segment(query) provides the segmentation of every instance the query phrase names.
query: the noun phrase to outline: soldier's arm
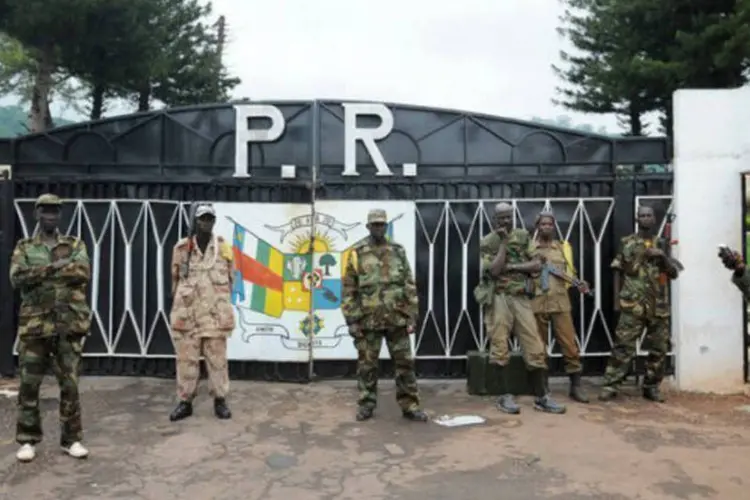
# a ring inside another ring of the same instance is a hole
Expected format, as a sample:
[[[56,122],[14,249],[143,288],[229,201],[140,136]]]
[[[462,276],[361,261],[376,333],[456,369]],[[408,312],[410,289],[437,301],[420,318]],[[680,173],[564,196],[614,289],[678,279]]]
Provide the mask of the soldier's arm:
[[[26,288],[36,286],[41,284],[47,280],[53,271],[52,265],[36,266],[30,266],[27,261],[24,242],[19,242],[16,246],[12,254],[9,274],[10,281],[13,287],[17,289]]]
[[[171,268],[171,290],[172,296],[174,296],[179,282],[180,276],[181,254],[180,250],[179,245],[175,245],[172,255]]]
[[[416,326],[419,316],[419,301],[416,284],[414,278],[405,250],[404,251],[403,246],[400,250],[400,256],[403,262],[404,276],[404,289],[408,303],[408,313],[411,325]]]
[[[81,240],[75,240],[70,257],[70,262],[55,270],[54,277],[66,283],[88,283],[91,277],[90,260],[88,256],[86,244]]]
[[[744,267],[738,270],[733,273],[731,280],[734,285],[739,289],[746,299],[750,299],[750,274]]]
[[[529,241],[524,240],[519,242],[514,242],[514,244],[520,245],[522,249],[522,256],[525,262],[514,264],[507,264],[505,267],[505,271],[514,272],[518,272],[530,274],[540,272],[542,268],[542,260],[538,255],[532,254],[530,247]]]
[[[342,302],[341,309],[346,322],[350,326],[359,322],[362,318],[362,313],[359,296],[358,285],[358,272],[356,263],[357,259],[357,250],[353,250],[347,264],[345,273],[342,279]]]
[[[496,249],[490,242],[490,238],[483,240],[480,244],[480,252],[481,264],[483,273],[487,273],[493,278],[501,275],[505,267],[507,255],[507,248],[504,242],[501,242]]]
[[[624,242],[621,241],[619,250],[612,262],[610,266],[613,271],[614,297],[614,301],[617,310],[619,301],[619,294],[621,289],[623,268],[626,262],[623,253]]]

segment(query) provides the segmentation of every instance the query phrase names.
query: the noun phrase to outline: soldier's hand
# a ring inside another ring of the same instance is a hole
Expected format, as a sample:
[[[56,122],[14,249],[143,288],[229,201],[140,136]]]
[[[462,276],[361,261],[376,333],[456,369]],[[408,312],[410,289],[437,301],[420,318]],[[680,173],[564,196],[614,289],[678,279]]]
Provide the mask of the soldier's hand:
[[[415,331],[415,326],[413,325],[408,325],[406,329],[408,335],[409,334],[413,334]]]
[[[577,288],[578,288],[579,292],[586,294],[590,289],[589,285],[588,283],[584,281],[580,281]]]
[[[354,337],[358,337],[361,333],[361,330],[359,324],[351,324],[353,325],[349,325],[349,332],[350,336]]]
[[[503,226],[500,226],[496,228],[495,231],[499,236],[503,237],[507,236],[508,232],[507,228]]]

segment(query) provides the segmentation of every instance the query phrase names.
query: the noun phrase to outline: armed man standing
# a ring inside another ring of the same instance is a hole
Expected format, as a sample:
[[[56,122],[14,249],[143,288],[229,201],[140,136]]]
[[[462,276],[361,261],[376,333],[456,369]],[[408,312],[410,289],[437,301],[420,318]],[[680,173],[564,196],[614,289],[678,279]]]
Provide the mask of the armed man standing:
[[[509,341],[511,330],[515,333],[521,346],[530,381],[535,395],[534,408],[540,411],[557,414],[565,413],[566,408],[553,400],[549,394],[546,382],[546,350],[540,337],[531,304],[531,298],[534,294],[532,274],[539,273],[543,262],[530,254],[530,237],[528,232],[522,229],[513,229],[514,209],[510,204],[500,203],[495,206],[494,231],[483,238],[480,244],[482,279],[474,293],[478,303],[484,307],[486,328],[491,338],[490,362],[498,366],[502,393],[497,402],[497,408],[505,413],[518,414],[520,409],[509,392],[504,368],[510,362]]]
[[[548,282],[544,283],[540,276],[536,283],[536,297],[531,301],[541,339],[546,346],[548,335],[548,330],[551,322],[555,337],[561,348],[565,364],[565,370],[570,380],[569,397],[575,401],[588,404],[589,399],[581,385],[582,364],[571,312],[572,308],[569,295],[569,290],[572,281],[576,281],[578,292],[587,293],[589,288],[586,282],[575,279],[575,269],[572,263],[572,253],[568,243],[555,239],[556,232],[555,217],[551,212],[541,212],[537,217],[536,223],[537,235],[531,246],[531,253],[544,261],[544,266],[550,266],[555,271],[547,273]],[[565,276],[568,280],[560,277]]]
[[[615,398],[618,394],[620,385],[627,376],[631,363],[636,355],[637,342],[645,328],[648,355],[642,393],[644,398],[656,402],[665,401],[659,387],[664,377],[665,363],[670,344],[670,332],[669,327],[670,307],[667,287],[660,284],[660,275],[672,280],[677,279],[681,265],[659,248],[659,242],[654,233],[656,221],[653,209],[647,206],[640,206],[637,213],[638,232],[622,238],[619,251],[611,265],[615,273],[615,306],[620,312],[615,335],[616,339],[605,373],[603,387],[598,399],[605,401]]]
[[[61,234],[58,229],[62,202],[55,194],[43,194],[35,202],[35,214],[40,231],[32,237],[19,241],[12,255],[10,270],[10,282],[20,292],[21,302],[18,321],[20,382],[17,402],[18,408],[16,439],[21,446],[16,455],[17,459],[24,462],[33,460],[36,455],[35,446],[42,440],[43,434],[39,405],[39,392],[47,367],[51,368],[57,379],[60,389],[59,413],[61,429],[60,443],[64,452],[75,458],[86,458],[90,452],[82,445],[83,436],[81,408],[78,389],[83,341],[89,332],[91,311],[87,303],[86,289],[90,279],[90,265],[85,243],[79,239]]]
[[[191,225],[190,237],[178,241],[174,248],[171,267],[173,303],[171,313],[171,329],[176,348],[177,394],[179,403],[170,415],[170,421],[178,421],[193,415],[192,403],[196,394],[200,372],[200,356],[204,356],[208,373],[210,393],[214,399],[214,413],[218,419],[230,419],[231,413],[226,402],[229,385],[227,351],[227,339],[235,327],[234,311],[230,300],[233,265],[232,249],[221,237],[214,234],[213,229],[216,219],[214,207],[204,204],[197,206]]]
[[[375,209],[368,212],[367,225],[370,235],[368,239],[355,246],[347,263],[342,281],[342,311],[358,353],[358,383],[359,397],[356,418],[360,422],[372,418],[377,404],[378,360],[384,338],[395,368],[396,397],[404,417],[410,420],[424,422],[428,420],[427,414],[421,410],[414,363],[409,336],[415,331],[419,313],[417,291],[405,250],[401,245],[386,238],[387,214],[383,209]]]

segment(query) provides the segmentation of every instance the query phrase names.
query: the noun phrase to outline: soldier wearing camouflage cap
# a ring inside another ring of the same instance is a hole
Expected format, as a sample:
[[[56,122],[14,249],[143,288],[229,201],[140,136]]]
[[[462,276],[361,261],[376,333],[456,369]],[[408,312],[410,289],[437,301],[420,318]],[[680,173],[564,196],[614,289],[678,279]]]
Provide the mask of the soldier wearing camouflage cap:
[[[405,418],[415,421],[427,422],[428,418],[425,412],[421,410],[416,376],[409,335],[415,331],[419,313],[417,291],[405,250],[400,244],[388,240],[386,233],[388,221],[386,212],[381,209],[373,209],[367,215],[367,228],[370,233],[369,237],[355,245],[345,266],[342,281],[342,311],[358,353],[358,380],[359,398],[356,419],[362,421],[372,418],[377,402],[378,360],[384,338],[396,371],[397,401]]]
[[[80,239],[60,233],[58,229],[62,202],[55,194],[42,194],[35,203],[35,215],[40,229],[34,236],[18,241],[11,259],[10,280],[14,288],[20,292],[21,304],[18,323],[20,384],[17,400],[18,411],[16,439],[21,446],[16,455],[19,461],[32,461],[36,455],[36,446],[43,436],[39,406],[39,390],[48,367],[56,374],[60,388],[60,415],[61,429],[60,444],[66,453],[75,458],[86,458],[89,452],[81,443],[83,438],[81,409],[78,386],[83,342],[89,331],[91,310],[88,305],[86,291],[90,278],[90,265],[85,243]]]

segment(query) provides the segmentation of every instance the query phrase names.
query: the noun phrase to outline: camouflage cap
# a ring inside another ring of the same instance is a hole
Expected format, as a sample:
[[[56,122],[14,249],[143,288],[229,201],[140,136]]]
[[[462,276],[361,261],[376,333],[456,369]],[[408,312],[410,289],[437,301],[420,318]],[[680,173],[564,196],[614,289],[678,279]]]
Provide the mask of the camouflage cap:
[[[35,208],[43,205],[47,205],[58,206],[62,205],[62,200],[56,195],[50,193],[46,193],[38,197],[35,203]]]
[[[373,209],[368,212],[367,221],[369,223],[387,223],[387,214],[385,210],[381,209]]]

